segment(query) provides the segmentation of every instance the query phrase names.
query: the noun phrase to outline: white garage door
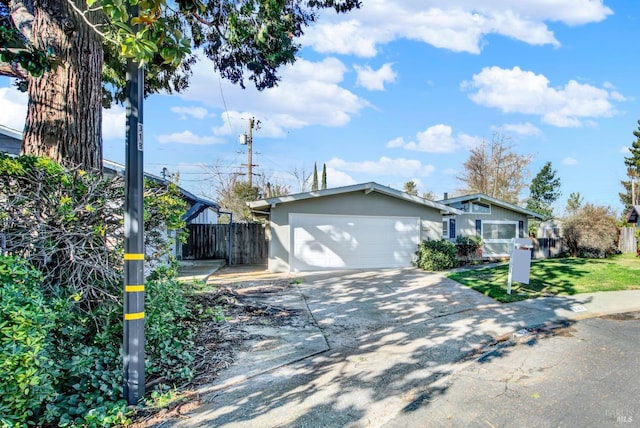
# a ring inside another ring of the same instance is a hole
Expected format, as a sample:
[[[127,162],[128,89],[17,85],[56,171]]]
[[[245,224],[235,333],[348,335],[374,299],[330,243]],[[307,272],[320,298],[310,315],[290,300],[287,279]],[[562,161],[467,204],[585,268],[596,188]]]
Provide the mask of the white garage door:
[[[291,271],[303,271],[329,269],[407,267],[411,265],[420,237],[420,220],[416,217],[390,217],[290,214],[291,240],[290,265]]]

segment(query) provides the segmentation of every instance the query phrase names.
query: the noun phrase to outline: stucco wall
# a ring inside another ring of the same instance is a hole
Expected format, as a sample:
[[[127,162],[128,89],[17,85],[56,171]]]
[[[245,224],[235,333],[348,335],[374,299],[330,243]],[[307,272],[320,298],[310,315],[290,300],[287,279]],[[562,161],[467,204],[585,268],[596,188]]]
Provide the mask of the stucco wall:
[[[419,217],[421,221],[421,240],[430,239],[440,239],[442,233],[441,214],[437,209],[374,192],[366,194],[362,191],[352,192],[352,193],[328,196],[280,204],[271,209],[270,223],[271,229],[271,236],[269,252],[269,270],[276,272],[289,272],[290,231],[289,224],[289,213],[311,214],[386,216]]]

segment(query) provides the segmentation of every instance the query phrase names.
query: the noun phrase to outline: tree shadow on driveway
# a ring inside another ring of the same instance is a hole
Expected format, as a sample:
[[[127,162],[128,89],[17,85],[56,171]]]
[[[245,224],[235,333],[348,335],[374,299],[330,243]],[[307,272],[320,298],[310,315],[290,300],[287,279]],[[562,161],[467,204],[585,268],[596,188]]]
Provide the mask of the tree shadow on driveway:
[[[491,345],[511,336],[513,332],[535,324],[543,324],[556,318],[553,311],[545,312],[533,307],[504,305],[446,278],[443,274],[410,268],[369,271],[355,271],[306,276],[298,287],[312,316],[326,338],[330,349],[315,356],[252,378],[248,381],[204,396],[202,405],[182,421],[171,421],[172,426],[261,427],[303,427],[383,426],[399,414],[415,411],[446,391],[446,384],[437,381],[459,369],[460,362],[479,357]]]

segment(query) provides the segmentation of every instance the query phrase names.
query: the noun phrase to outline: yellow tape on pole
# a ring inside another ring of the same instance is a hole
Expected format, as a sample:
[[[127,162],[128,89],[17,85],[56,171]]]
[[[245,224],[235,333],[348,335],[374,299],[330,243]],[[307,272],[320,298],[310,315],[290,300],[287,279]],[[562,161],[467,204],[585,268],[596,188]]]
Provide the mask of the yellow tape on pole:
[[[125,253],[124,256],[124,260],[144,260],[144,254],[129,253]]]
[[[126,285],[125,288],[125,292],[144,292],[145,290],[145,286],[143,285]]]
[[[131,320],[135,320],[144,319],[145,315],[145,313],[144,312],[140,312],[138,313],[132,313],[124,314],[124,320],[128,321]]]

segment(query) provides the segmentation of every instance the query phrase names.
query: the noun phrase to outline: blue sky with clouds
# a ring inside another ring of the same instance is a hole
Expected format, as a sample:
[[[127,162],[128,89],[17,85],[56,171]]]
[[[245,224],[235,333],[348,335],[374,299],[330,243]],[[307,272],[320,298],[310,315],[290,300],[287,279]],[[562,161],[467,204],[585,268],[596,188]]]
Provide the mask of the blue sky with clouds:
[[[196,66],[191,87],[181,95],[153,95],[144,102],[145,170],[159,175],[163,167],[180,174],[181,185],[197,193],[214,196],[214,184],[206,165],[221,165],[222,172],[246,171],[246,148],[238,144],[238,136],[247,131],[248,118],[253,117],[261,124],[253,133],[255,171],[271,181],[288,183],[294,193],[301,189],[292,172],[308,172],[327,163],[329,187],[372,181],[400,189],[406,181],[415,180],[420,192],[455,194],[461,185],[457,179],[470,149],[498,132],[510,137],[515,152],[534,156],[528,171],[532,178],[548,160],[562,181],[560,212],[570,192],[579,192],[586,201],[622,209],[618,196],[625,173],[623,161],[640,117],[640,60],[636,54],[640,31],[640,2],[625,0],[416,0],[363,0],[363,8],[348,15],[323,14],[316,25],[306,32],[298,62],[281,70],[282,81],[278,87],[260,92],[247,85],[246,91],[221,79],[205,59]],[[105,158],[124,162],[124,108],[105,110],[103,129]],[[21,130],[26,112],[26,97],[13,89],[8,78],[0,78],[0,123]]]

